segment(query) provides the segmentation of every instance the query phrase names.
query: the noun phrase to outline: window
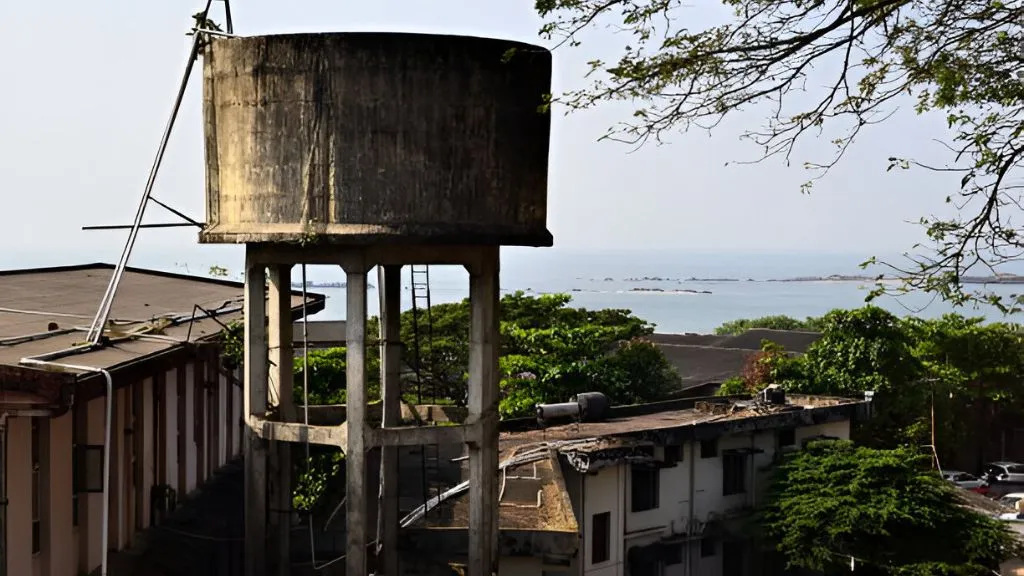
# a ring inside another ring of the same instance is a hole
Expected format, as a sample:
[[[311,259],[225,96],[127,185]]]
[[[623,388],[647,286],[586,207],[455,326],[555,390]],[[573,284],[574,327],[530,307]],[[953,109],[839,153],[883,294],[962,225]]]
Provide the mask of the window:
[[[701,459],[713,458],[717,456],[718,448],[716,438],[711,440],[703,440],[700,444]]]
[[[680,445],[665,445],[663,451],[664,449],[663,461],[666,466],[674,466],[683,459]]]
[[[664,546],[662,559],[664,566],[671,566],[681,564],[683,561],[683,544],[669,544]]]
[[[592,525],[591,546],[591,564],[597,564],[610,560],[611,529],[610,522],[610,511],[593,515]]]
[[[723,542],[722,561],[722,576],[743,576],[744,572],[744,550],[742,542],[738,541],[728,541]]]
[[[746,455],[735,453],[723,454],[723,495],[730,495],[745,493],[746,467]]]
[[[660,469],[643,466],[633,466],[631,474],[631,512],[640,512],[659,508],[659,483]]]
[[[703,558],[709,557],[713,557],[716,553],[716,541],[711,538],[703,538],[700,542],[700,556]]]
[[[76,493],[103,493],[103,464],[104,450],[102,445],[78,445],[75,453],[75,457]]]
[[[41,523],[40,500],[41,496],[40,475],[41,454],[40,445],[41,444],[39,423],[37,418],[31,418],[31,458],[32,462],[31,495],[32,525],[32,554],[38,554],[41,549]]]
[[[780,447],[792,446],[796,444],[795,435],[795,429],[781,429],[777,431],[778,445]]]
[[[1015,464],[1017,465],[1010,465],[1006,467],[1007,471],[1012,474],[1024,474],[1024,465]]]

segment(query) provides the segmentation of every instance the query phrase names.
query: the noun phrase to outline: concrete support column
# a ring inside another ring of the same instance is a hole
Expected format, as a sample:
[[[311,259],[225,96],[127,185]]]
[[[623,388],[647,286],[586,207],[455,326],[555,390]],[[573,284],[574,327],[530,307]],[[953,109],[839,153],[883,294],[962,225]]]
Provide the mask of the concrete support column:
[[[245,276],[244,317],[245,324],[244,347],[244,377],[243,412],[246,422],[244,429],[245,501],[245,576],[265,576],[267,537],[266,531],[267,519],[266,482],[267,466],[267,445],[253,431],[252,416],[264,416],[267,406],[268,358],[266,323],[266,289],[265,266],[254,261],[247,245]]]
[[[73,515],[71,454],[72,436],[72,415],[67,413],[58,418],[40,418],[38,422],[42,435],[41,474],[42,503],[42,575],[47,576],[64,576],[75,572],[74,557],[72,551]]]
[[[381,315],[381,372],[382,394],[382,427],[395,427],[400,425],[401,413],[400,358],[402,348],[400,334],[401,266],[383,266],[383,274],[378,278],[382,296]],[[395,576],[399,573],[399,560],[397,547],[399,514],[398,448],[393,446],[382,447],[381,461],[380,512],[381,516],[378,520],[378,575]]]
[[[348,435],[345,453],[346,467],[346,514],[347,544],[346,576],[365,576],[367,572],[366,535],[367,531],[366,438],[366,357],[367,267],[361,255],[345,264],[347,304],[346,332],[347,361],[346,378]]]
[[[482,248],[478,263],[470,269],[470,339],[467,425],[478,424],[469,446],[470,490],[469,526],[468,576],[491,576],[498,573],[498,504],[497,500],[498,436],[498,400],[499,396],[498,357],[499,324],[498,317],[499,289],[499,247]]]
[[[276,406],[279,419],[283,421],[295,421],[293,394],[293,351],[291,305],[291,265],[275,265],[269,267],[268,329],[269,379],[268,394],[271,406]],[[291,467],[291,448],[288,442],[275,442],[270,448],[270,478],[268,483],[270,508],[269,523],[274,544],[271,554],[279,576],[288,576],[290,569],[290,512],[292,508]]]

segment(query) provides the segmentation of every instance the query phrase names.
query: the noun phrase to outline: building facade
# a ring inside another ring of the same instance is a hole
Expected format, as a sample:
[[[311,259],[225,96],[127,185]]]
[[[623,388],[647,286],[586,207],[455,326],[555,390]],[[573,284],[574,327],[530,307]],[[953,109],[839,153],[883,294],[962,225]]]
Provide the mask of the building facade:
[[[155,526],[242,449],[242,403],[240,372],[221,340],[226,327],[240,318],[243,287],[238,283],[129,268],[113,305],[112,319],[99,346],[83,346],[85,325],[95,312],[114,267],[93,265],[0,272],[5,290],[0,295],[0,423],[3,433],[0,488],[7,505],[0,508],[0,576],[75,576],[94,572],[109,554],[139,544],[142,532]],[[312,295],[305,308],[310,314],[323,308],[323,296]],[[292,297],[293,314],[302,315],[301,297]],[[104,514],[104,489],[110,502]],[[107,550],[102,546],[106,520]],[[104,484],[104,470],[109,470],[109,483]],[[110,374],[110,396],[104,374]],[[109,425],[110,447],[104,442]]]

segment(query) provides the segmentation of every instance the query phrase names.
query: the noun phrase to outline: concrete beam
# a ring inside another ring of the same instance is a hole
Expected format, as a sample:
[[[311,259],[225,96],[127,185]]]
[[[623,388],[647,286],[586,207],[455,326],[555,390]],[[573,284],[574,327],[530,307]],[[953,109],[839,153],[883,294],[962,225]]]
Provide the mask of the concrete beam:
[[[339,426],[317,426],[273,421],[262,419],[255,419],[255,429],[259,437],[267,441],[286,443],[306,443],[336,447],[343,450],[347,449],[348,425],[346,421]]]
[[[339,265],[346,269],[350,268],[357,269],[366,264],[366,270],[376,265],[397,266],[410,264],[447,265],[463,265],[470,271],[481,270],[481,246],[444,244],[434,245],[385,245],[333,250],[306,250],[298,246],[283,244],[264,244],[249,246],[259,262],[266,264],[290,264],[303,261],[308,264]]]
[[[367,429],[367,445],[389,447],[414,446],[437,444],[460,444],[475,443],[477,438],[477,425],[459,425],[457,426],[415,426],[373,429]]]

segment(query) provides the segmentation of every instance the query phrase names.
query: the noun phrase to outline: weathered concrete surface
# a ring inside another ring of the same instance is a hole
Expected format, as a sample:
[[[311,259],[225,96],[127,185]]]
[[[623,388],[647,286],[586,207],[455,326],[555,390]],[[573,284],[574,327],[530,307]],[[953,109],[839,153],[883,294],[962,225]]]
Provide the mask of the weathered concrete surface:
[[[543,47],[496,39],[403,33],[330,33],[212,39],[204,54],[204,105],[207,169],[207,228],[199,235],[202,243],[378,244],[392,242],[550,246],[554,240],[545,226],[550,115],[538,110],[551,86],[551,53]]]

